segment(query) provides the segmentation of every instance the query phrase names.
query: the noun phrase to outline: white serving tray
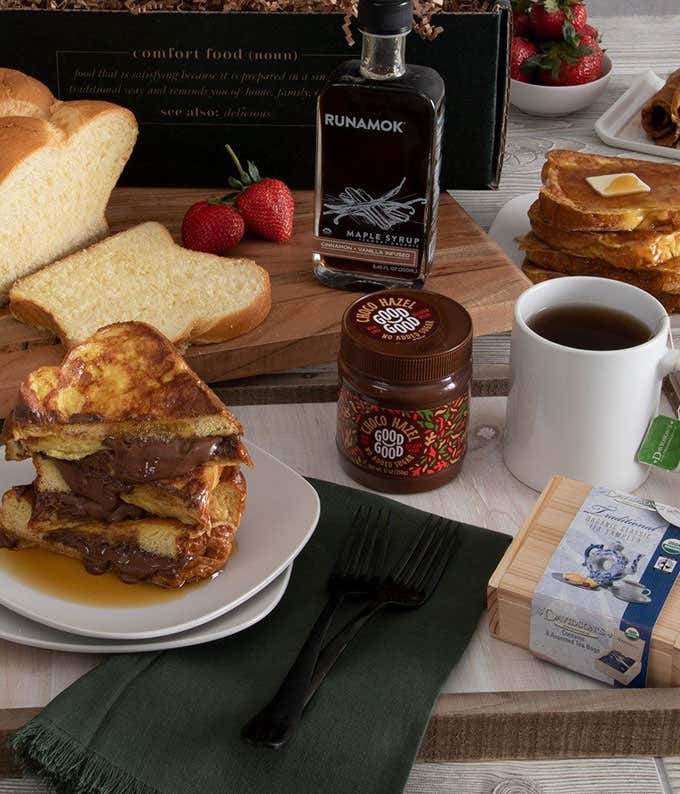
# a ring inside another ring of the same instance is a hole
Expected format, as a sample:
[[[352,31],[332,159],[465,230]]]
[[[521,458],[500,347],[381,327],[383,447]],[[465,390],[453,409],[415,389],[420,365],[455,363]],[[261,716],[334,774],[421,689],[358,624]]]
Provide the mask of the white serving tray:
[[[652,71],[648,70],[637,78],[625,92],[595,123],[595,130],[598,136],[604,143],[617,148],[632,150],[659,157],[680,160],[680,150],[655,144],[647,135],[641,125],[640,114],[643,107],[655,93],[663,87],[665,81]]]

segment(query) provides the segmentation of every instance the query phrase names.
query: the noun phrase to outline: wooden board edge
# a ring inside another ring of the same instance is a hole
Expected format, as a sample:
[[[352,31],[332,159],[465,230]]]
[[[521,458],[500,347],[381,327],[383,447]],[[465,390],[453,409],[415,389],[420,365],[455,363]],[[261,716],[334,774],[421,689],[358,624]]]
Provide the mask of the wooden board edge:
[[[514,759],[548,759],[641,756],[680,756],[680,689],[663,689],[551,691],[445,694],[438,697],[417,756],[418,762],[467,761]],[[12,733],[41,711],[36,708],[0,710],[0,779],[23,776],[7,745]]]
[[[553,691],[442,695],[438,700],[417,756],[422,762],[516,759],[550,759],[567,758],[677,755],[680,750],[680,689]]]

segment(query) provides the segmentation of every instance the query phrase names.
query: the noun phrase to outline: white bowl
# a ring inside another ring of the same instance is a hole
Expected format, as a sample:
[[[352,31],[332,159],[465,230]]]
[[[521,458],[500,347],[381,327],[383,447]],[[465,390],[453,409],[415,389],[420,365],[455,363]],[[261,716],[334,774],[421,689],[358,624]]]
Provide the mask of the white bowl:
[[[570,86],[547,86],[521,82],[511,78],[510,103],[524,112],[533,115],[546,117],[567,115],[583,109],[593,103],[607,87],[611,76],[612,64],[608,54],[603,55],[603,76],[592,82],[580,85]]]

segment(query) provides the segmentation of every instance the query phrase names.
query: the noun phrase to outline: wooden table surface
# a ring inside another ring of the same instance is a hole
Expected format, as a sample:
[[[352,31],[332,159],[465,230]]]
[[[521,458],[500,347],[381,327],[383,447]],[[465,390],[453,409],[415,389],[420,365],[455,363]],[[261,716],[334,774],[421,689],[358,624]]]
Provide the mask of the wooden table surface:
[[[511,110],[504,172],[499,191],[491,193],[453,191],[454,196],[480,224],[487,228],[500,207],[515,195],[537,189],[544,152],[553,146],[618,153],[602,145],[592,132],[593,123],[640,71],[651,67],[663,75],[680,65],[680,17],[636,17],[602,18],[601,25],[614,71],[608,92],[594,106],[574,116],[558,119],[537,119]],[[637,757],[632,746],[630,759],[568,760],[417,764],[405,790],[410,794],[520,794],[584,792],[646,794],[680,792],[680,759]],[[513,479],[502,464],[500,450],[506,401],[501,396],[474,399],[470,450],[462,476],[452,484],[429,494],[402,498],[405,503],[514,535],[537,496]],[[250,438],[304,473],[350,485],[338,465],[333,444],[335,406],[331,403],[279,405],[242,405],[236,410]],[[527,652],[492,639],[483,621],[444,689],[454,700],[468,696],[464,693],[545,690],[582,690],[587,698],[600,684],[535,659]],[[95,656],[65,654],[0,643],[0,708],[38,707],[98,662]],[[642,492],[672,503],[677,501],[677,476],[656,471]],[[33,780],[0,780],[0,794],[43,791]],[[489,340],[486,347],[493,350],[501,344]],[[248,389],[240,386],[242,398]]]

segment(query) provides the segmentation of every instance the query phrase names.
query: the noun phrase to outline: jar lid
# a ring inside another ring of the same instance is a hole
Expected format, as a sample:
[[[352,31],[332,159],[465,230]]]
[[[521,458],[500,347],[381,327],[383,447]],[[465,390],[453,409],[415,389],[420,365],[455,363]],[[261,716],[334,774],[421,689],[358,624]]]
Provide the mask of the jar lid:
[[[340,356],[346,365],[363,374],[389,382],[417,384],[440,380],[468,364],[471,354],[473,329],[471,317],[463,306],[442,294],[416,289],[392,289],[369,294],[357,300],[348,307],[343,317]]]

